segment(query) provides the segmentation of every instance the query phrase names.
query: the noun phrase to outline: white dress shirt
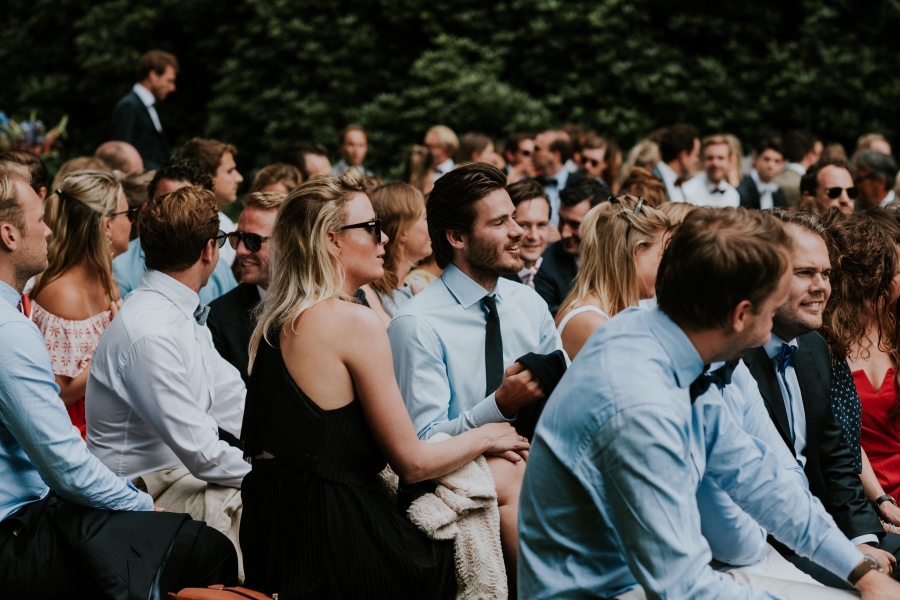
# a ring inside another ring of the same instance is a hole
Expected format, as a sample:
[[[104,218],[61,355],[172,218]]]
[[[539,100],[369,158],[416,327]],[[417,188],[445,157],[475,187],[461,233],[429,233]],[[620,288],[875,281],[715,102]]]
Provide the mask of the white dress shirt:
[[[740,196],[736,189],[723,179],[717,185],[712,183],[708,178],[706,172],[702,172],[683,184],[682,189],[687,202],[699,206],[707,206],[720,208],[725,207],[738,207],[740,203]]]
[[[547,175],[548,178],[553,179],[558,183],[554,186],[544,186],[543,188],[548,198],[551,208],[550,226],[555,228],[558,224],[559,218],[559,211],[561,203],[560,198],[560,191],[566,187],[569,178],[571,173],[564,167],[554,175]]]
[[[534,289],[534,278],[540,268],[543,260],[543,256],[539,256],[535,264],[530,267],[523,267],[517,274],[520,282],[525,285],[533,289]]]
[[[232,487],[240,487],[242,479],[251,470],[240,450],[219,439],[218,428],[239,436],[243,417],[246,389],[238,371],[217,353],[208,328],[197,323],[194,314],[199,305],[199,294],[160,271],[150,270],[145,274],[138,287],[128,295],[122,308],[105,331],[94,354],[86,390],[87,443],[91,452],[116,474],[132,479],[147,473],[185,465],[197,479]]]
[[[136,83],[132,89],[138,96],[146,107],[151,117],[155,128],[158,132],[162,132],[162,126],[157,112],[154,105],[155,105],[156,99],[150,91],[139,83]]]
[[[676,185],[678,178],[678,174],[665,163],[661,161],[656,166],[657,170],[663,181],[666,187],[668,195],[670,201],[675,202],[687,202],[682,187]]]
[[[441,163],[434,168],[434,181],[453,170],[455,166],[453,159],[448,158],[447,160]]]
[[[236,257],[236,249],[232,247],[229,241],[227,241],[220,249],[220,261],[225,261],[228,266],[231,267]],[[226,216],[223,212],[219,211],[218,215],[220,224],[220,230],[229,233],[234,232],[236,228],[233,222],[230,218]]]
[[[807,169],[801,165],[797,163],[789,162],[785,168],[793,171],[797,173],[802,176],[806,174]]]
[[[882,207],[884,207],[889,203],[897,199],[894,190],[889,190],[887,196],[878,204]]]
[[[773,180],[768,183],[762,182],[756,169],[751,169],[750,174],[759,194],[760,210],[770,209],[774,207],[774,203],[773,194],[780,188]]]

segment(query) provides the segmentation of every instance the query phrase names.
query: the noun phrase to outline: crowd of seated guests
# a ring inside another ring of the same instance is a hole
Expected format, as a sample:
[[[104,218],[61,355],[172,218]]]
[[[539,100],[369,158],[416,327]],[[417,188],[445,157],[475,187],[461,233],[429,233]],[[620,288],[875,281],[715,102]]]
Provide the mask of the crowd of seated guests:
[[[364,166],[369,138],[358,124],[341,130],[334,164],[322,143],[295,140],[256,174],[243,199],[235,145],[194,137],[173,153],[113,139],[50,174],[39,158],[18,150],[0,154],[0,580],[13,597],[158,598],[186,587],[236,583],[283,599],[335,597],[850,598],[898,597],[900,544],[899,386],[900,206],[894,193],[898,170],[884,136],[862,135],[849,161],[841,145],[825,145],[808,131],[767,132],[747,146],[728,133],[702,136],[689,124],[655,130],[624,156],[615,141],[571,125],[538,133],[512,133],[501,150],[490,137],[437,125],[404,152],[402,180],[385,183]],[[165,52],[139,70],[157,101],[163,99],[178,65]],[[478,551],[495,559],[500,571],[466,567]],[[478,473],[488,488],[456,487],[463,473]],[[151,137],[163,135],[157,115],[145,123]]]

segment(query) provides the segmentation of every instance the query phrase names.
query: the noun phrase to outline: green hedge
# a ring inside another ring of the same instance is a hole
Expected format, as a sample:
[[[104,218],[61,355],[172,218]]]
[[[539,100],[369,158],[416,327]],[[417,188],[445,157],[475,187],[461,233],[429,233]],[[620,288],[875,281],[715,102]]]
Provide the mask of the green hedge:
[[[396,174],[404,145],[420,141],[427,126],[443,122],[461,133],[475,129],[499,139],[511,130],[544,128],[572,121],[629,144],[659,126],[678,121],[692,122],[705,132],[728,131],[746,139],[761,127],[808,127],[828,139],[851,145],[859,134],[877,130],[891,138],[900,133],[900,80],[894,75],[900,48],[900,4],[895,0],[864,3],[778,0],[723,0],[715,5],[681,0],[455,0],[236,0],[226,3],[207,0],[159,0],[147,4],[120,0],[7,0],[0,47],[0,109],[19,119],[35,110],[51,127],[62,114],[71,115],[65,156],[89,153],[108,135],[110,109],[132,84],[135,62],[146,49],[159,48],[174,52],[183,64],[176,93],[158,109],[174,144],[196,135],[215,137],[239,146],[239,166],[246,174],[273,159],[284,142],[301,138],[317,139],[334,149],[337,131],[348,122],[362,123],[370,132],[370,166],[382,175]]]

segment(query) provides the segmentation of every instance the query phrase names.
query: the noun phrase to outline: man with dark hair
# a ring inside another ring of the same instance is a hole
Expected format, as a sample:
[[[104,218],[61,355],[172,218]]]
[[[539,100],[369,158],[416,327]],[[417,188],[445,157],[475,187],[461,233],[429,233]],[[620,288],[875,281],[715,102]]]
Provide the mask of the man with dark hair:
[[[571,159],[573,151],[572,141],[567,133],[562,130],[549,130],[538,135],[535,140],[533,161],[536,169],[540,170],[543,174],[536,178],[542,185],[551,205],[551,217],[550,224],[556,227],[560,217],[560,194],[567,186],[576,181],[585,177],[577,172],[570,172],[566,167],[566,162]]]
[[[842,430],[831,408],[831,358],[826,342],[816,331],[822,327],[822,317],[831,292],[830,276],[831,268],[824,227],[811,212],[776,209],[771,213],[782,222],[793,241],[791,256],[792,278],[786,302],[774,312],[771,340],[764,346],[751,349],[743,357],[758,385],[770,418],[783,440],[805,472],[810,490],[822,503],[843,533],[865,552],[870,551],[868,544],[896,553],[900,547],[900,536],[885,534],[877,512],[867,499],[859,475],[862,465],[858,450],[851,453],[842,437]],[[846,583],[825,569],[776,542],[775,546],[790,562],[822,583],[833,587],[846,588]]]
[[[249,349],[250,339],[255,326],[254,312],[269,287],[270,279],[270,253],[269,242],[278,210],[286,198],[286,194],[275,192],[254,192],[245,197],[244,208],[239,218],[237,230],[229,234],[229,242],[236,251],[241,274],[241,284],[234,289],[212,302],[207,323],[215,346],[221,356],[238,369],[244,382],[248,383]]]
[[[581,223],[590,209],[602,202],[608,200],[612,193],[609,188],[593,179],[581,179],[560,192],[560,201],[558,229],[561,238],[548,246],[544,253],[542,267],[535,277],[534,285],[537,292],[547,303],[551,315],[555,316],[559,306],[568,294],[577,273],[581,239],[580,232]]]
[[[854,180],[850,170],[850,166],[844,159],[822,159],[810,167],[801,178],[799,186],[801,197],[799,208],[817,213],[823,213],[836,206],[845,215],[851,214],[854,209],[854,200],[859,196],[859,190],[854,184]]]
[[[505,170],[508,183],[512,184],[522,180],[534,177],[535,173],[533,160],[535,135],[530,133],[514,132],[508,136],[504,150],[504,157],[507,163]]]
[[[604,185],[608,186],[607,182],[603,180],[603,175],[607,168],[609,156],[608,157],[609,144],[606,140],[594,134],[588,134],[584,139],[579,157],[579,167],[581,174],[590,179],[594,179]]]
[[[219,230],[216,198],[212,192],[196,187],[185,187],[150,200],[138,218],[148,271],[103,334],[94,353],[86,391],[91,407],[87,411],[87,444],[92,453],[119,476],[138,480],[161,507],[203,518],[237,544],[242,504],[239,491],[242,480],[251,468],[235,444],[241,429],[246,389],[238,370],[218,355],[205,322],[210,309],[200,302],[198,292],[204,287],[218,264],[218,249],[228,236]]]
[[[30,152],[19,150],[10,150],[0,153],[0,162],[8,162],[18,164],[23,166],[29,171],[31,178],[31,187],[42,201],[46,198],[50,181],[48,172],[46,166],[40,158],[34,154]]]
[[[136,148],[127,142],[119,141],[108,141],[100,145],[94,153],[94,157],[102,160],[112,170],[117,170],[127,174],[138,173],[144,170],[142,159]]]
[[[518,272],[504,274],[503,276],[533,288],[535,275],[540,269],[547,244],[550,227],[549,222],[550,205],[542,186],[531,178],[506,186],[515,209],[514,220],[523,229],[523,235],[519,245],[520,255],[523,261],[523,267]]]
[[[753,159],[753,167],[749,174],[745,175],[737,189],[740,196],[740,205],[746,208],[757,209],[766,209],[786,206],[786,201],[784,193],[774,180],[781,172],[784,164],[783,149],[780,138],[774,137],[762,140],[755,148]]]
[[[876,205],[883,207],[896,198],[893,188],[897,179],[898,167],[892,156],[883,153],[875,150],[864,150],[857,155],[854,160],[854,165],[856,173],[855,183],[859,191],[859,198],[857,204],[857,210],[863,210]]]
[[[783,141],[784,145],[784,157],[788,162],[784,170],[776,177],[775,181],[784,191],[788,208],[798,205],[801,199],[799,187],[801,178],[811,166],[818,162],[823,150],[823,143],[811,133],[805,130],[792,130],[787,133]]]
[[[397,379],[418,436],[425,439],[439,432],[455,435],[487,423],[512,421],[522,407],[545,397],[534,375],[516,360],[528,352],[549,353],[562,347],[545,303],[530,288],[505,280],[500,275],[522,269],[519,247],[523,232],[513,218],[515,209],[505,188],[505,175],[495,167],[480,162],[460,166],[437,181],[428,201],[428,225],[438,266],[445,269],[443,275],[404,305],[388,327]]]
[[[686,180],[694,171],[699,161],[700,145],[699,133],[694,127],[684,124],[675,124],[659,132],[660,162],[653,168],[653,174],[661,180],[666,186],[669,201],[687,201],[679,183]]]
[[[364,174],[370,177],[375,175],[363,166],[367,151],[367,136],[365,130],[359,125],[348,125],[339,133],[339,144],[338,148],[342,158],[334,165],[331,172],[332,176],[338,177],[352,167],[358,167],[363,170]]]
[[[173,158],[166,161],[156,173],[148,186],[148,196],[151,200],[184,187],[197,186],[212,192],[213,181],[206,169],[198,161]],[[131,241],[127,251],[113,260],[113,272],[123,299],[136,288],[147,270],[144,251],[139,237]],[[216,265],[215,270],[206,285],[201,288],[200,293],[201,302],[208,303],[236,287],[237,283],[231,270],[224,260],[220,265]]]
[[[143,166],[149,170],[156,169],[169,157],[169,146],[156,110],[154,105],[158,101],[162,101],[176,89],[175,82],[179,67],[177,59],[174,55],[158,50],[152,50],[141,57],[137,69],[137,81],[130,92],[123,97],[116,105],[112,117],[112,130],[111,139],[127,142],[136,148],[143,160]]]
[[[30,303],[21,293],[26,280],[47,268],[47,238],[52,234],[43,221],[44,205],[29,185],[26,169],[0,161],[0,363],[0,535],[0,587],[5,598],[157,598],[185,587],[237,582],[235,549],[221,534],[184,515],[155,513],[152,499],[125,478],[117,477],[90,453],[71,422],[60,399],[44,340],[30,317]]]
[[[721,395],[741,354],[768,341],[774,312],[788,297],[791,241],[776,218],[754,210],[698,208],[692,211],[675,231],[659,266],[656,309],[631,308],[617,315],[592,336],[547,403],[536,432],[521,493],[519,596],[534,599],[594,596],[606,598],[772,598],[764,589],[789,597],[798,584],[711,569],[709,547],[702,536],[696,495],[699,482],[708,477],[768,531],[858,587],[865,599],[900,593],[900,586],[881,573],[877,560],[863,554],[843,535],[819,503],[785,471],[772,449],[743,431]],[[853,597],[824,587],[816,598]]]
[[[293,165],[300,170],[304,182],[312,178],[322,176],[330,176],[332,172],[327,150],[322,144],[308,141],[298,141],[290,144],[281,155],[281,162]]]

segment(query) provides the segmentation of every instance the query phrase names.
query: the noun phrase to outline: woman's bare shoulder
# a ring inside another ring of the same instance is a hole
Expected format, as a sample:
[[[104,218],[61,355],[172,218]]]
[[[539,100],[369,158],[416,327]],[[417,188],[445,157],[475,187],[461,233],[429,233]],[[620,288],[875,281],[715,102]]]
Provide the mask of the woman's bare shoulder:
[[[91,301],[91,295],[89,291],[84,289],[76,279],[67,274],[63,274],[48,284],[33,298],[34,302],[41,306],[45,311],[63,319],[72,320],[87,320],[103,310],[93,310],[100,307],[95,307]]]

